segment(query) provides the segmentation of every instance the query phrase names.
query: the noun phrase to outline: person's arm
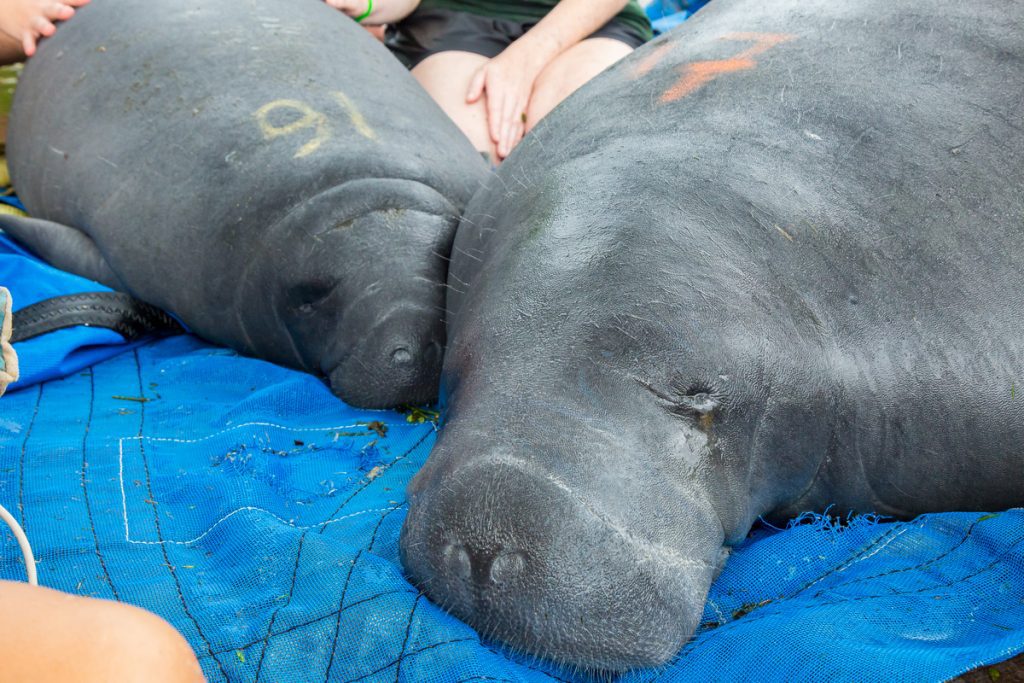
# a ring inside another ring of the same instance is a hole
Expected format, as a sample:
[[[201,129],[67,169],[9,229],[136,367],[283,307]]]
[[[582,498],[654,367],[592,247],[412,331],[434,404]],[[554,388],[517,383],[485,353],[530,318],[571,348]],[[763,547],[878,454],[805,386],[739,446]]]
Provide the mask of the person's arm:
[[[540,22],[497,56],[481,67],[472,80],[467,96],[467,103],[477,102],[486,90],[489,130],[500,157],[505,158],[523,134],[525,129],[524,117],[535,80],[544,68],[562,52],[584,39],[613,18],[628,4],[628,0],[561,0]]]
[[[362,24],[370,26],[394,23],[406,17],[414,11],[419,4],[421,0],[324,0],[327,4],[354,18],[362,16],[370,10],[368,15],[361,20]]]

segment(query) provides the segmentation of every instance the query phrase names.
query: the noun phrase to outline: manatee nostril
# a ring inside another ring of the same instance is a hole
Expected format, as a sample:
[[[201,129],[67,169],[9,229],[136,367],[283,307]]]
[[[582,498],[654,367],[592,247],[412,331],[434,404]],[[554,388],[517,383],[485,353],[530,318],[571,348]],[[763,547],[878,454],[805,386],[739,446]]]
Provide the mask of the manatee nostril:
[[[458,543],[449,543],[441,550],[441,560],[445,573],[466,582],[471,582],[478,585],[509,583],[521,576],[526,567],[526,555],[519,551],[500,552],[496,555],[489,551],[477,550]]]
[[[429,367],[439,364],[442,351],[442,345],[435,341],[431,341],[419,347],[404,341],[392,347],[390,353],[390,361],[393,365],[404,367],[416,366]]]
[[[412,359],[412,355],[406,347],[401,346],[394,349],[391,354],[392,361],[398,364],[408,364]]]
[[[472,573],[472,563],[469,554],[464,546],[453,543],[449,543],[442,549],[442,560],[449,570],[455,575],[464,580],[469,580]]]
[[[493,561],[490,568],[490,578],[493,583],[502,583],[511,581],[519,577],[522,573],[526,566],[526,560],[524,554],[518,551],[513,551],[499,554]]]

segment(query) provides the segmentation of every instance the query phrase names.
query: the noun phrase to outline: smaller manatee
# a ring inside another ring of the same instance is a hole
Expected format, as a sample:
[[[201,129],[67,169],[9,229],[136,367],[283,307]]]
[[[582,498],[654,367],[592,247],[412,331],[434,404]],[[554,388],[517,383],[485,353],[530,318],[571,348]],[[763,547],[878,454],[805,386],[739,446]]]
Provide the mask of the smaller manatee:
[[[92,0],[40,48],[24,69],[12,112],[8,158],[15,187],[34,218],[2,216],[0,226],[52,264],[129,293],[174,314],[196,334],[248,354],[325,376],[336,394],[353,405],[379,408],[430,401],[436,394],[444,337],[444,296],[448,254],[461,211],[489,171],[467,140],[386,49],[349,18],[320,2],[284,0],[191,0],[155,3],[148,0]]]

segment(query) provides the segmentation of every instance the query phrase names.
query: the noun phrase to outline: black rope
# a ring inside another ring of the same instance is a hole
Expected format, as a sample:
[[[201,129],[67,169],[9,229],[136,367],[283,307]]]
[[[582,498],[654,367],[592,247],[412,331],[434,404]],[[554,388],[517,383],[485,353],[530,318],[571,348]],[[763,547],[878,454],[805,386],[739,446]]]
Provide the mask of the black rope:
[[[162,310],[133,298],[127,294],[115,292],[91,292],[51,298],[26,307],[14,312],[12,343],[24,341],[53,331],[81,325],[109,329],[121,334],[129,343],[149,334],[178,334],[184,331],[179,323]]]

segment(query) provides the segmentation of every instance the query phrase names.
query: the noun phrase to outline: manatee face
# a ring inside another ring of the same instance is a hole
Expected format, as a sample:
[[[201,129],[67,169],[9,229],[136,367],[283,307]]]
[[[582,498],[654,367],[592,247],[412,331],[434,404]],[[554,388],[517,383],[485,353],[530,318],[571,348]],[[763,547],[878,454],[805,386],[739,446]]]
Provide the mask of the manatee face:
[[[291,213],[283,230],[292,244],[302,245],[293,265],[281,263],[282,293],[273,312],[282,319],[295,355],[302,366],[329,379],[333,393],[352,405],[375,408],[430,401],[436,396],[444,341],[444,277],[458,214],[449,202],[431,188],[413,181],[397,180],[352,181],[315,198]]]
[[[692,420],[673,414],[669,405],[617,368],[598,363],[570,364],[568,376],[537,375],[536,368],[525,369],[504,396],[467,384],[490,377],[509,377],[497,367],[474,367],[453,393],[449,419],[429,460],[409,486],[410,508],[400,542],[403,563],[411,579],[432,600],[479,631],[527,652],[591,670],[615,671],[662,664],[677,653],[696,628],[711,581],[721,565],[723,526],[703,487],[708,440]],[[557,401],[523,387],[542,385]],[[559,364],[533,357],[542,368]],[[604,408],[595,411],[595,396]]]
[[[741,318],[722,325],[723,307],[707,305],[723,289],[712,262],[687,246],[686,231],[701,224],[653,200],[640,205],[617,198],[641,195],[640,181],[626,173],[605,184],[619,191],[580,195],[579,177],[596,183],[602,172],[585,165],[537,175],[526,196],[503,202],[504,185],[478,194],[458,232],[450,271],[449,328],[442,392],[447,398],[446,424],[429,459],[409,487],[410,508],[399,547],[410,579],[432,600],[483,633],[529,653],[590,670],[617,671],[665,663],[689,640],[701,616],[707,591],[722,562],[724,543],[741,539],[763,503],[749,494],[754,478],[744,458],[762,413],[763,397],[748,393],[763,368],[757,336]]]

